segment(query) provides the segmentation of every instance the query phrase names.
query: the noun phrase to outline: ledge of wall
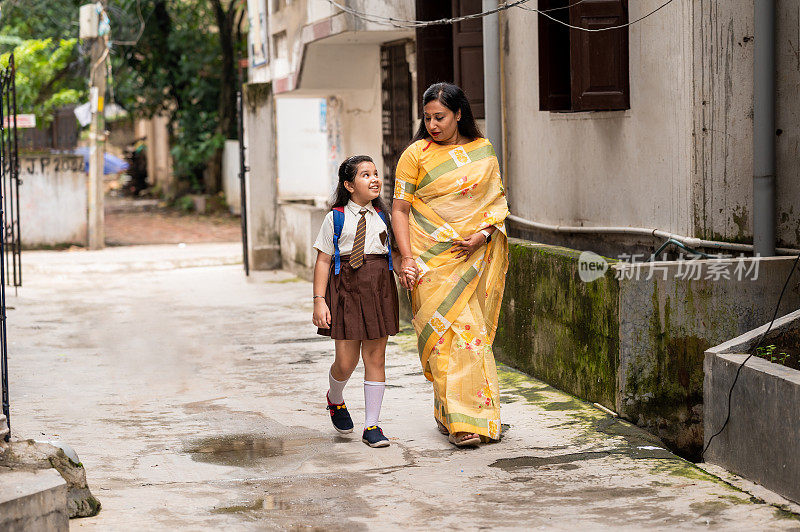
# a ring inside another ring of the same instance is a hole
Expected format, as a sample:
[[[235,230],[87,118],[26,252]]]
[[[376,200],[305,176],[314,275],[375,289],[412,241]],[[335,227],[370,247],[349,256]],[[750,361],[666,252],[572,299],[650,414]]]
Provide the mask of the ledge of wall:
[[[590,283],[581,282],[578,271],[580,251],[510,238],[510,262],[495,348],[498,359],[584,400],[600,403],[662,439],[667,445],[687,458],[698,458],[703,442],[703,355],[707,348],[744,332],[769,319],[792,262],[792,257],[761,258],[758,278],[741,281],[733,279],[706,279],[707,274],[726,261],[697,261],[699,278],[681,279],[679,273],[685,262],[659,262],[655,275],[648,274],[649,264],[611,263],[604,276]],[[785,314],[800,306],[800,286],[792,286],[785,295],[779,314]],[[732,272],[736,259],[728,260]]]
[[[742,369],[731,396],[730,420],[724,431],[715,437],[704,456],[706,461],[723,467],[799,503],[800,499],[800,442],[800,419],[797,415],[797,406],[800,402],[800,371],[780,365],[752,356]],[[704,406],[705,442],[722,427],[728,412],[728,395],[739,368],[747,357],[746,353],[751,349],[767,329],[765,325],[706,351],[704,363]],[[800,311],[796,311],[777,320],[763,344],[777,343],[779,349],[797,345],[797,339],[800,334]]]
[[[509,239],[509,266],[495,346],[498,359],[583,399],[602,404],[609,408],[616,409],[616,362],[619,349],[619,284],[610,273],[591,283],[583,283],[578,276],[578,259],[580,252],[555,246]]]

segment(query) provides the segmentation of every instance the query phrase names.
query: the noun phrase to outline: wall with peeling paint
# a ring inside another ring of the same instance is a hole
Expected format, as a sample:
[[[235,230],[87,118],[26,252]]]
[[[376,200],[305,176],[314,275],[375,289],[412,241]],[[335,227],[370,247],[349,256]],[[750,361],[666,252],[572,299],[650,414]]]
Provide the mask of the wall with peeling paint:
[[[752,243],[753,1],[679,0],[629,29],[630,110],[609,112],[553,113],[538,110],[538,27],[535,13],[519,11],[503,19],[504,104],[506,140],[506,171],[512,212],[522,217],[549,224],[650,227],[702,238]],[[778,0],[777,56],[778,68],[777,137],[778,246],[793,247],[800,245],[800,102],[800,0]],[[629,20],[637,19],[662,3],[655,0],[630,3]]]
[[[777,92],[776,125],[778,134],[776,144],[777,162],[777,237],[779,246],[800,248],[800,4],[800,0],[777,0],[778,7],[776,36],[776,61],[779,66],[776,87]]]
[[[539,110],[538,77],[538,26],[536,13],[515,10],[512,16],[503,16],[503,56],[506,140],[506,170],[512,211],[519,216],[550,224],[600,226],[612,225],[654,227],[684,234],[691,232],[690,193],[692,99],[691,90],[691,64],[684,59],[691,56],[690,11],[688,3],[679,1],[630,29],[630,111],[555,113]],[[630,2],[630,18],[634,19],[651,9],[657,2]]]

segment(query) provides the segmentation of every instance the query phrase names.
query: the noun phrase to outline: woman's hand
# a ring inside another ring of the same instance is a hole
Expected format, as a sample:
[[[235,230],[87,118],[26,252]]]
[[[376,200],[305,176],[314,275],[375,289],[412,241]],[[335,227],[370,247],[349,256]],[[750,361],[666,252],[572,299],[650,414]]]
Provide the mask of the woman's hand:
[[[465,262],[471,255],[486,243],[486,237],[481,233],[476,233],[467,238],[456,242],[455,242],[451,251],[451,253],[456,253],[456,258],[464,257]]]
[[[415,289],[418,275],[418,269],[415,260],[411,257],[403,257],[401,264],[401,270],[399,273],[400,282],[403,287],[409,290]]]
[[[314,325],[321,329],[329,329],[331,322],[330,310],[324,298],[314,298],[314,308],[312,322]]]

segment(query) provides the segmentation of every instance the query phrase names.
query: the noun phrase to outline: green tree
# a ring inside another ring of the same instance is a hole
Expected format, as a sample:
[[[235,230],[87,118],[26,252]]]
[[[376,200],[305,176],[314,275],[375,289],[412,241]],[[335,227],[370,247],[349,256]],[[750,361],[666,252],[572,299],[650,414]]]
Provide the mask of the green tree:
[[[157,114],[168,116],[171,126],[171,143],[176,177],[187,187],[214,192],[220,189],[221,151],[225,138],[234,138],[236,134],[235,96],[237,84],[235,57],[245,46],[242,30],[245,8],[244,0],[113,0],[105,3],[111,21],[113,42],[110,57],[113,73],[114,99],[135,116],[150,117]],[[15,38],[77,38],[79,6],[87,0],[6,0],[1,2],[0,35],[0,51],[9,51]],[[72,77],[86,86],[86,59],[78,63],[85,71]]]
[[[73,74],[81,68],[76,52],[77,39],[68,39],[55,42],[50,38],[40,40],[24,40],[13,49],[16,69],[16,89],[17,109],[18,113],[32,113],[36,115],[38,123],[46,124],[52,120],[54,110],[68,104],[78,103],[86,97],[85,83],[76,80]],[[0,64],[4,69],[8,66],[11,51],[0,55]]]

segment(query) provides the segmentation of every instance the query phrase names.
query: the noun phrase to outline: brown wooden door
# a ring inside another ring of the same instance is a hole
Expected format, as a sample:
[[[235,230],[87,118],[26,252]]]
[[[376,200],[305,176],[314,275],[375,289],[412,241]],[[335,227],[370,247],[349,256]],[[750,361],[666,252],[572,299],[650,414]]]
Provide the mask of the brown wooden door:
[[[411,111],[411,76],[409,66],[406,57],[406,41],[386,44],[381,47],[382,112],[382,125],[383,147],[382,146],[384,185],[383,192],[386,199],[390,201],[394,188],[394,177],[396,166],[400,156],[410,142],[412,136]]]
[[[482,37],[482,18],[474,18],[453,24],[453,50],[454,82],[464,90],[470,102],[474,116],[478,118],[485,118],[484,99],[483,56]],[[454,17],[478,13],[481,11],[481,0],[452,0],[452,12]]]
[[[572,110],[628,109],[629,103],[628,32],[626,27],[602,32],[587,32],[574,29],[570,30],[571,59],[571,84]],[[575,26],[590,29],[606,28],[625,24],[628,19],[627,0],[585,0],[570,7],[570,23]]]

